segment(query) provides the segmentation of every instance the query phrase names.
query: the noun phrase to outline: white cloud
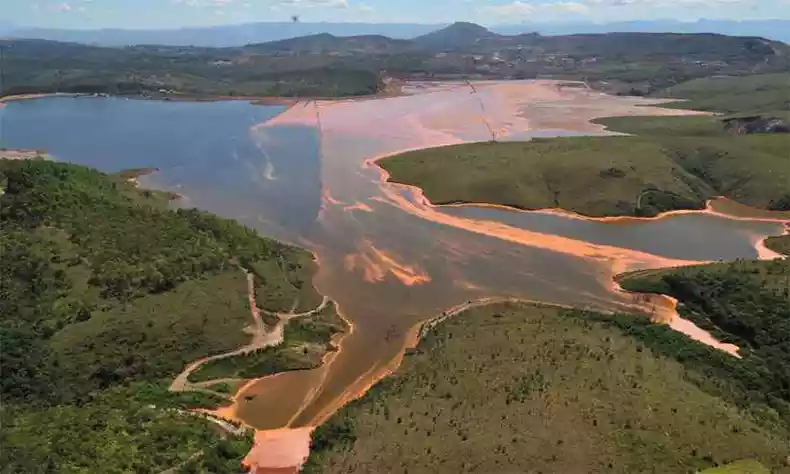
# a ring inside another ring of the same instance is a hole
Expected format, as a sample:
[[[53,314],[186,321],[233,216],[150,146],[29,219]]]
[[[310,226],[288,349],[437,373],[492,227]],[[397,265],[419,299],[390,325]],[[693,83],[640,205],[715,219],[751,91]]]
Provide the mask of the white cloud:
[[[50,11],[57,12],[68,12],[73,10],[74,6],[69,3],[65,2],[47,5],[46,9]]]
[[[205,7],[214,8],[220,8],[228,6],[234,3],[237,0],[172,0],[172,2],[181,5],[192,7],[201,8]]]
[[[587,5],[577,2],[570,1],[566,2],[560,2],[552,4],[545,5],[555,10],[568,12],[575,13],[587,13],[590,9]]]
[[[594,6],[631,7],[629,6],[652,8],[686,8],[709,7],[714,8],[718,6],[735,6],[739,5],[746,6],[750,6],[756,4],[758,0],[582,0],[588,5]],[[790,2],[789,0],[784,1]]]
[[[568,21],[570,17],[578,18],[583,17],[596,21],[603,21],[627,18],[643,18],[651,16],[681,18],[685,14],[700,16],[703,11],[727,12],[753,10],[758,8],[762,0],[512,0],[508,3],[503,3],[484,5],[476,8],[480,21],[492,23],[526,21],[536,22],[547,21]],[[789,5],[790,0],[780,0]]]
[[[504,17],[513,16],[521,16],[529,14],[535,10],[535,6],[531,4],[525,3],[519,0],[513,2],[508,4],[484,6],[478,9],[481,13]]]
[[[349,8],[348,0],[278,0],[274,3],[279,6],[301,8],[340,8],[345,9]]]
[[[484,6],[479,8],[478,11],[483,14],[493,16],[502,19],[520,17],[537,14],[568,13],[584,14],[590,12],[590,7],[583,3],[575,1],[563,1],[551,3],[530,3],[519,0],[514,0],[513,2],[506,4]]]

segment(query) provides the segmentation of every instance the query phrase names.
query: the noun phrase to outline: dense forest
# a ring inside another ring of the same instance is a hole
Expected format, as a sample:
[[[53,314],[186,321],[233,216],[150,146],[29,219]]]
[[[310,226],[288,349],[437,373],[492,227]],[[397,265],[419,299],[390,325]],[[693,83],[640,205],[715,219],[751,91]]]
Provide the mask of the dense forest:
[[[234,222],[192,209],[168,210],[166,194],[136,189],[123,175],[108,175],[80,166],[44,161],[0,160],[0,243],[3,257],[0,261],[0,348],[2,419],[0,472],[158,472],[174,467],[186,472],[241,473],[240,460],[250,445],[252,437],[229,435],[188,408],[217,406],[225,401],[220,395],[167,392],[168,383],[191,360],[234,349],[248,342],[249,336],[241,330],[251,322],[244,268],[253,272],[256,291],[274,312],[296,306],[307,292],[314,267],[307,252],[266,239]]]
[[[668,294],[680,300],[679,313],[722,340],[737,343],[744,358],[743,362],[720,358],[728,362],[729,374],[720,367],[714,368],[718,375],[739,387],[742,398],[738,400],[740,405],[747,406],[755,400],[774,409],[785,422],[790,424],[790,305],[790,258],[769,261],[745,261],[639,272],[622,276],[620,282],[625,289],[632,291]],[[708,362],[699,363],[698,356],[692,356],[685,362],[703,369]],[[685,359],[689,352],[677,351],[676,357]],[[640,338],[646,333],[640,332]]]

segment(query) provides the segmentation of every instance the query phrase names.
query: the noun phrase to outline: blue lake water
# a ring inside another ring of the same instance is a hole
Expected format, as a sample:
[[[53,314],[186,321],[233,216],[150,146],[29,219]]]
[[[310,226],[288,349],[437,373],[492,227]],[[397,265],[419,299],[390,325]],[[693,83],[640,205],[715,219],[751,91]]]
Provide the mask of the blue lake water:
[[[78,98],[55,98],[11,102],[1,109],[2,131],[0,146],[11,148],[32,148],[46,150],[58,160],[81,164],[110,173],[131,168],[159,168],[159,172],[142,179],[143,185],[177,191],[185,197],[177,205],[196,206],[223,215],[229,215],[272,236],[291,241],[309,233],[320,208],[320,165],[317,134],[309,127],[290,126],[258,132],[251,128],[268,120],[285,110],[284,106],[259,106],[240,101],[206,102],[173,102],[82,97]]]

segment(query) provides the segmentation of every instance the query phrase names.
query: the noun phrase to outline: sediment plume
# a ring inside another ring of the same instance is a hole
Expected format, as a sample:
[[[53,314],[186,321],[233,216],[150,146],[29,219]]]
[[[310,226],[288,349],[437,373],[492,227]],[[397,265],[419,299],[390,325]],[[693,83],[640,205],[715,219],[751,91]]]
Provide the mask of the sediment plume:
[[[403,284],[408,286],[424,284],[432,280],[426,272],[415,265],[408,265],[398,261],[397,256],[385,251],[378,249],[368,240],[363,240],[357,245],[358,253],[350,254],[345,257],[345,268],[350,271],[361,270],[365,281],[373,283],[381,281],[389,274],[395,277]]]
[[[264,128],[292,125],[320,127],[323,178],[321,223],[324,231],[330,226],[344,243],[335,271],[353,275],[360,283],[377,285],[394,284],[412,291],[439,285],[438,277],[393,249],[366,234],[342,233],[344,223],[359,226],[386,206],[426,221],[517,246],[534,248],[592,263],[597,272],[593,276],[603,289],[595,298],[611,298],[610,307],[620,310],[639,311],[709,345],[737,356],[737,347],[721,343],[677,314],[676,302],[666,296],[654,295],[640,299],[619,289],[613,276],[626,271],[704,263],[708,261],[673,258],[631,249],[523,229],[493,220],[466,218],[443,212],[442,206],[433,206],[418,188],[386,182],[388,174],[374,163],[381,157],[424,148],[495,139],[522,139],[539,130],[555,130],[572,134],[594,133],[609,134],[602,125],[590,123],[590,119],[618,115],[686,115],[698,112],[650,107],[661,100],[613,97],[585,89],[559,87],[556,80],[506,83],[474,83],[475,95],[463,84],[426,84],[419,88],[406,85],[403,93],[416,95],[366,101],[312,101],[313,107],[294,107],[258,127]],[[373,385],[399,367],[405,350],[417,343],[423,322],[433,315],[427,313],[424,320],[412,327],[398,342],[398,351],[392,359],[372,361],[352,377],[342,393],[323,393],[323,388],[334,373],[341,371],[339,354],[349,357],[344,339],[337,354],[331,355],[321,369],[298,375],[312,387],[293,404],[295,412],[281,429],[258,431],[255,447],[244,463],[260,474],[278,469],[298,469],[309,448],[310,431],[347,403],[363,395]],[[447,283],[459,289],[459,295],[478,298],[442,312],[434,321],[460,313],[473,305],[502,300],[525,301],[517,298],[484,296],[493,289],[467,275]],[[484,254],[486,248],[476,249],[448,240],[442,243],[442,258],[462,261],[472,252]],[[730,218],[729,213],[720,211],[715,200],[705,210],[665,213],[652,219],[669,219],[682,214],[704,213]],[[263,380],[243,387],[237,397],[254,388],[257,393],[274,388]],[[555,209],[538,211],[575,219],[591,219],[577,214]],[[329,245],[318,241],[311,249],[331,260]],[[636,224],[643,218],[601,218],[601,222]],[[360,177],[372,181],[369,195],[353,182]],[[771,255],[759,247],[762,236],[755,236],[752,242],[762,258]],[[782,216],[760,216],[770,222],[785,222]],[[283,377],[267,378],[281,391]],[[354,314],[348,324],[365,315]],[[238,417],[237,410],[226,413]]]

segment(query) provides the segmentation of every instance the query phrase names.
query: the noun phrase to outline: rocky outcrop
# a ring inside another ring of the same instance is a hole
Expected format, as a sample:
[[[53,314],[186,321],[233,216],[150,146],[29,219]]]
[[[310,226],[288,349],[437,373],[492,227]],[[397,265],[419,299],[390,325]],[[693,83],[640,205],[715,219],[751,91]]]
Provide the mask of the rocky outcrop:
[[[755,115],[756,116],[735,117],[724,119],[725,129],[730,132],[738,135],[758,133],[790,133],[790,121],[776,117],[770,117]]]

